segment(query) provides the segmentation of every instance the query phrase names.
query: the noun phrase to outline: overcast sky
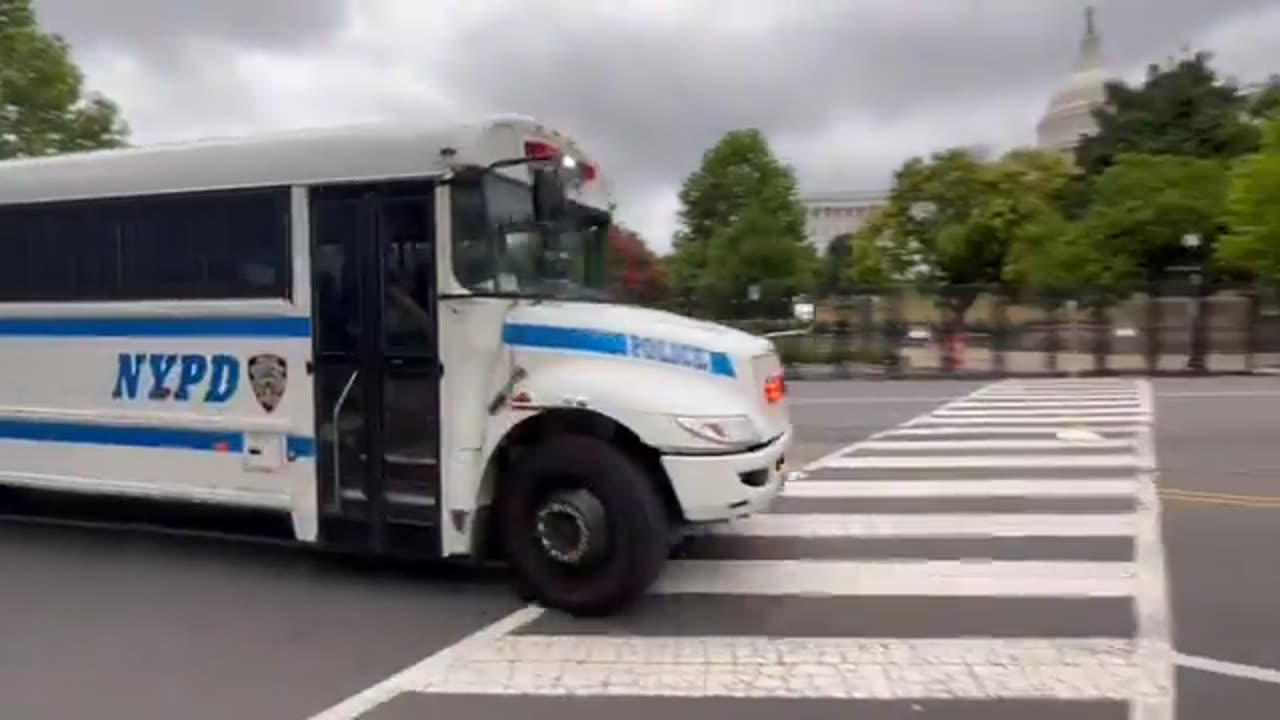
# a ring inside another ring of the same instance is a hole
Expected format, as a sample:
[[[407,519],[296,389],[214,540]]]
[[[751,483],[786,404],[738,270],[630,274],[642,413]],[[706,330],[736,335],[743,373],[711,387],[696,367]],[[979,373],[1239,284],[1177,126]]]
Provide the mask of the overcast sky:
[[[452,121],[495,111],[531,114],[574,135],[613,178],[623,221],[641,230],[656,249],[669,248],[679,183],[721,133],[737,127],[762,127],[779,155],[794,166],[803,190],[876,189],[887,186],[891,171],[907,157],[946,146],[979,143],[1002,147],[1033,142],[1034,127],[1050,96],[1071,70],[1082,30],[1083,0],[404,0],[35,0],[43,24],[69,38],[91,85],[119,101],[139,143],[244,131],[390,118]],[[1220,69],[1252,81],[1280,69],[1280,0],[1098,0],[1098,19],[1108,64],[1115,73],[1131,77],[1188,43],[1216,51]]]

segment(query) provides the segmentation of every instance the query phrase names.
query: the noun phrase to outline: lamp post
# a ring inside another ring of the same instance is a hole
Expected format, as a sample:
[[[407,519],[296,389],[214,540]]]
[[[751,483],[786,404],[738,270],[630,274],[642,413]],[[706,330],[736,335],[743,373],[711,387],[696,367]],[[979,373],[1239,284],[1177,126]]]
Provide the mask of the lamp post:
[[[1190,306],[1190,331],[1187,370],[1194,372],[1202,372],[1206,371],[1205,360],[1205,339],[1204,309],[1205,265],[1202,250],[1204,244],[1201,235],[1195,232],[1184,234],[1181,240],[1181,245],[1187,252],[1191,261],[1189,278],[1192,286],[1192,296]]]

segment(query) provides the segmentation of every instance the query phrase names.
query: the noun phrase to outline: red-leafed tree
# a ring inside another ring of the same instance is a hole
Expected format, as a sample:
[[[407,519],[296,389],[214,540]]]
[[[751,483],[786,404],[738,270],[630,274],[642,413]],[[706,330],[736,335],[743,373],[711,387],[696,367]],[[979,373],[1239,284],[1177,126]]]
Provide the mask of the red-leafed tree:
[[[663,300],[667,293],[668,285],[665,270],[660,260],[637,233],[620,225],[614,225],[609,229],[608,248],[611,289],[614,297],[621,301],[642,304],[654,304]]]

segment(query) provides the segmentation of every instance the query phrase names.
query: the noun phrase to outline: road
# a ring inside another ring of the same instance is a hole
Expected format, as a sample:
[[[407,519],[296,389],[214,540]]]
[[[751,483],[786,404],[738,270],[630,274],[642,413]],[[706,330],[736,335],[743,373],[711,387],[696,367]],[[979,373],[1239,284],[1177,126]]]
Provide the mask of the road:
[[[864,718],[1124,718],[1138,689],[1151,719],[1176,701],[1178,718],[1271,718],[1279,702],[1280,637],[1280,574],[1271,558],[1280,542],[1279,454],[1274,418],[1280,417],[1280,383],[1271,378],[1154,381],[1115,381],[1065,391],[1050,380],[1000,385],[939,381],[796,383],[792,400],[800,437],[792,462],[819,463],[770,516],[699,541],[634,613],[607,621],[577,622],[516,604],[498,579],[449,573],[370,571],[293,552],[98,531],[0,526],[0,648],[0,718],[292,718],[314,720],[446,717],[451,710],[471,715],[574,718],[706,715],[709,719],[846,716]],[[1071,405],[1104,437],[1061,448],[1052,417]],[[1158,519],[1140,499],[1152,480],[1161,488]],[[1135,648],[1158,648],[1169,638],[1178,654],[1135,654]],[[1143,471],[1153,451],[1160,474]],[[1140,443],[1154,425],[1154,448]]]
[[[1280,564],[1275,560],[1280,543],[1280,377],[1206,380],[1157,381],[1157,450],[1161,465],[1162,517],[1170,577],[1176,649],[1187,656],[1178,673],[1178,709],[1182,718],[1275,718],[1280,712],[1280,603]]]

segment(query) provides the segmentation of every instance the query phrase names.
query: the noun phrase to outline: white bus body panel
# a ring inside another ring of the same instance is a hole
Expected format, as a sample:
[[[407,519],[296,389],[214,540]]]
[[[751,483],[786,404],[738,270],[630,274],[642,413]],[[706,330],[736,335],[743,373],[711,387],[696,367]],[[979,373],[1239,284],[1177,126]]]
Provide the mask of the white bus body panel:
[[[578,408],[602,414],[634,432],[642,442],[662,452],[663,464],[686,521],[701,523],[725,520],[765,509],[778,494],[783,478],[778,463],[792,443],[792,428],[784,402],[768,403],[763,392],[766,377],[782,370],[770,342],[735,329],[644,308],[576,302],[544,301],[536,303],[494,298],[461,298],[444,302],[439,315],[445,368],[442,406],[451,410],[444,435],[449,453],[443,502],[447,513],[464,520],[444,523],[442,546],[446,554],[466,554],[470,546],[470,522],[478,508],[491,502],[493,488],[483,485],[484,467],[507,433],[520,422],[551,408]],[[763,446],[740,452],[726,452],[690,434],[676,423],[675,417],[747,416],[758,432]],[[511,389],[528,393],[529,405],[513,407],[508,403],[489,416],[487,405],[507,383],[517,366],[527,375]],[[767,479],[756,487],[743,483],[742,473],[767,472]]]
[[[130,148],[88,151],[0,162],[0,205],[51,202],[104,197],[142,196],[221,189],[321,185],[349,182],[387,181],[445,176],[458,166],[479,166],[524,155],[524,140],[537,139],[551,142],[585,162],[594,163],[571,139],[525,115],[497,115],[469,124],[377,123],[352,126],[302,129],[240,137],[214,138]],[[602,174],[573,196],[578,201],[604,210],[609,207],[608,181]],[[498,170],[528,183],[528,169],[516,167]]]
[[[760,510],[773,501],[781,487],[782,475],[776,463],[789,448],[793,436],[788,414],[782,402],[768,403],[763,392],[767,376],[782,370],[770,341],[731,328],[655,310],[625,306],[551,302],[519,308],[508,317],[503,336],[530,377],[518,386],[530,393],[535,404],[590,408],[619,422],[663,455],[663,464],[685,519],[694,522],[722,521]],[[731,454],[693,435],[676,423],[676,417],[720,417],[745,415],[757,432],[763,447]],[[743,484],[741,472],[767,471],[768,480],[758,487]]]
[[[41,489],[214,503],[291,512],[298,539],[314,540],[317,531],[311,384],[303,369],[311,355],[309,319],[288,313],[290,305],[277,301],[269,314],[247,313],[249,304],[131,305],[126,308],[60,306],[8,308],[0,324],[0,366],[6,370],[0,418],[0,482]],[[268,413],[260,403],[247,367],[256,360],[285,368],[287,380],[277,405]]]

